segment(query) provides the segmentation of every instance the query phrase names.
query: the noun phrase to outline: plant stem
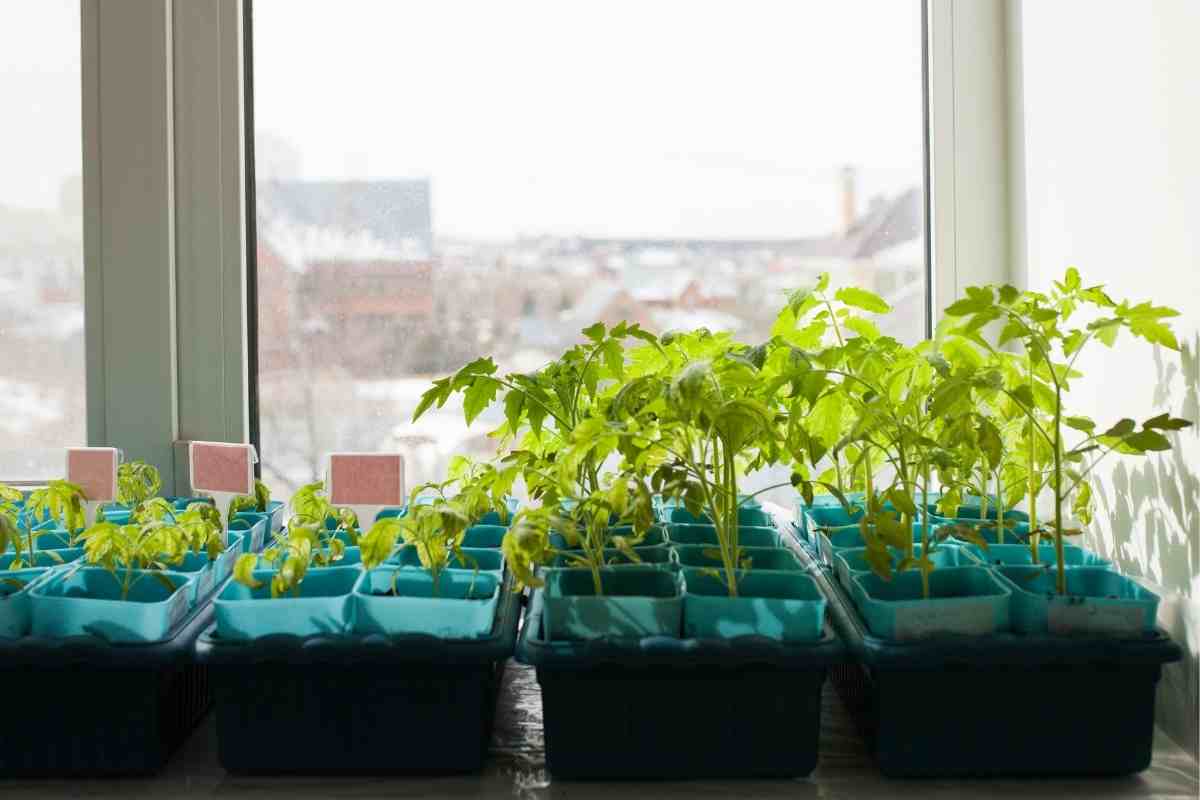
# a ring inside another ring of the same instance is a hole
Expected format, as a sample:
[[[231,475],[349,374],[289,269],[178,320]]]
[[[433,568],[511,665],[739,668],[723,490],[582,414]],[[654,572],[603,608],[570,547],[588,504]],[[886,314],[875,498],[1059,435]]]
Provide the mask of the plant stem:
[[[1035,440],[1032,416],[1029,418],[1027,434],[1028,440],[1027,446],[1028,450],[1027,467],[1030,542],[1032,563],[1036,565],[1039,561],[1039,551],[1040,537],[1038,533],[1037,510],[1037,504],[1039,489],[1039,482],[1037,478],[1036,465]],[[1032,359],[1027,355],[1028,374],[1031,387],[1034,379]]]
[[[1001,473],[998,467],[995,474],[996,487],[997,523],[998,538],[997,539],[998,544],[1004,544],[1005,540],[1003,487]]]
[[[1056,397],[1054,421],[1054,457],[1055,529],[1054,533],[1057,568],[1056,588],[1059,595],[1065,594],[1066,589],[1064,559],[1062,506],[1064,501],[1061,491],[1062,478],[1061,437],[1061,423],[1062,408],[1061,389],[1056,382]]]
[[[928,529],[929,525],[928,502],[928,486],[930,479],[930,471],[927,463],[924,469],[922,492],[922,506],[925,512],[921,514],[921,532],[922,562],[929,559]],[[929,578],[926,570],[923,566],[920,571],[922,579],[922,591],[924,600],[929,598]]]

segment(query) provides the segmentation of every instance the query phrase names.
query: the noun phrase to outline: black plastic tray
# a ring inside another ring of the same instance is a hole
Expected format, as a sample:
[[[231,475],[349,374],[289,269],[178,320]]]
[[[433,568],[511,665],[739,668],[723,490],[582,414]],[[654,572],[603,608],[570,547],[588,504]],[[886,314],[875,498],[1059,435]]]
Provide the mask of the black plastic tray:
[[[855,660],[832,671],[830,678],[868,740],[883,774],[893,777],[974,777],[1078,775],[1117,776],[1140,772],[1150,765],[1153,744],[1155,692],[1163,664],[1180,659],[1181,649],[1161,631],[1140,641],[1093,637],[1027,636],[1009,633],[980,637],[948,637],[922,642],[894,642],[871,635],[851,599],[827,567],[811,569],[828,600],[832,622]],[[816,566],[810,551],[803,550],[810,566]]]
[[[221,640],[211,625],[196,643],[196,661],[210,668],[217,710],[218,758],[226,771],[249,774],[361,774],[473,772],[482,767],[491,733],[503,671],[515,645],[521,600],[505,580],[491,636],[474,640],[445,640],[423,635],[398,636],[368,635],[269,636],[247,641]]]
[[[193,663],[195,640],[213,621],[212,599],[224,583],[194,606],[166,640],[155,643],[113,643],[91,636],[53,638],[29,636],[19,639],[0,639],[0,684],[8,687],[0,720],[0,776],[86,777],[152,774],[163,767],[205,715],[211,703],[208,668]]]
[[[542,694],[548,769],[557,777],[579,779],[647,779],[791,777],[808,775],[816,765],[821,712],[821,693],[828,668],[844,660],[845,650],[828,624],[820,641],[810,644],[786,644],[755,636],[723,640],[678,639],[667,637],[595,640],[583,642],[555,641],[543,639],[541,595],[535,592],[517,647],[517,660],[535,667]]]

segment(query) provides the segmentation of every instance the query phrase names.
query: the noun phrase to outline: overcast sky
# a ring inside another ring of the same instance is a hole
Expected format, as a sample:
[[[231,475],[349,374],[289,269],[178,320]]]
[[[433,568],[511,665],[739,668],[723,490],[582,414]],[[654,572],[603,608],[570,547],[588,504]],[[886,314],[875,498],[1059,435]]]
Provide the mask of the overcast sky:
[[[920,17],[918,0],[649,1],[339,0],[255,0],[256,110],[263,171],[286,169],[308,178],[379,178],[421,176],[432,178],[435,230],[442,235],[497,237],[536,233],[741,237],[800,236],[827,232],[839,223],[837,172],[843,163],[859,166],[861,206],[873,192],[894,192],[921,181]],[[22,9],[20,25],[0,25],[0,100],[13,115],[0,130],[0,203],[52,207],[63,178],[79,172],[79,0],[45,0]]]

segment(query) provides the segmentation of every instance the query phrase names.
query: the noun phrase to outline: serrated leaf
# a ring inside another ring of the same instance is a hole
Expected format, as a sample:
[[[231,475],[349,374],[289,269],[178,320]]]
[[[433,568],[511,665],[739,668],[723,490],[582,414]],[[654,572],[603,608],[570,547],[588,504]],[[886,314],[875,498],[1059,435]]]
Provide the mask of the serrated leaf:
[[[891,308],[881,297],[867,290],[856,287],[849,286],[838,289],[835,293],[835,299],[849,306],[880,314],[890,312]]]
[[[464,394],[463,406],[465,421],[469,425],[489,406],[494,399],[500,386],[499,382],[492,378],[484,376],[479,376],[469,385]]]

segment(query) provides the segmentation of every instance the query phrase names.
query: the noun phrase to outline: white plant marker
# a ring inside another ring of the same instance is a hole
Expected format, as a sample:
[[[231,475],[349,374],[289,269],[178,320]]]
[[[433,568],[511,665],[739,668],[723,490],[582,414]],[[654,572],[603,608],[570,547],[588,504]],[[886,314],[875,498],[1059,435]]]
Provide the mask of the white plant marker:
[[[117,476],[120,453],[116,448],[106,447],[66,448],[66,479],[82,488],[86,499],[84,504],[85,516],[85,527],[89,527],[94,523],[98,508],[103,504],[117,500]]]
[[[405,473],[403,456],[398,453],[334,453],[329,456],[326,485],[330,502],[335,506],[348,507],[355,513],[359,521],[360,530],[364,532],[369,529],[378,514],[383,508],[403,505],[405,494]]]
[[[191,442],[189,447],[190,481],[192,494],[204,494],[212,497],[223,522],[228,518],[229,507],[236,496],[254,494],[254,482],[253,465],[258,458],[252,445],[211,442]]]

